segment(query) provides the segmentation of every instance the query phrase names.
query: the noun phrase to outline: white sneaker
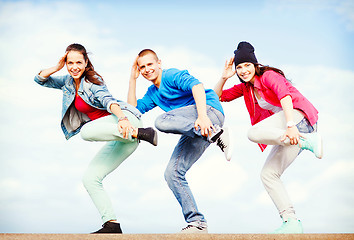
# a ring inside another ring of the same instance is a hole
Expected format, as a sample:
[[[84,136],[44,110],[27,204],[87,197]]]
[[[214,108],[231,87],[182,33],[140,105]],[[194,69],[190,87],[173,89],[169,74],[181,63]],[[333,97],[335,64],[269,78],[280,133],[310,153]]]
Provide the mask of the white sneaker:
[[[307,138],[300,138],[300,143],[299,145],[301,149],[304,149],[309,150],[313,152],[317,158],[321,159],[323,156],[323,146],[322,139],[321,135],[317,132],[313,132],[315,133],[306,134],[305,137]]]
[[[182,229],[180,233],[187,234],[196,234],[194,233],[200,234],[204,234],[208,233],[208,231],[207,226],[203,227],[204,226],[198,226],[188,225],[188,226]]]
[[[231,132],[228,128],[229,127],[225,127],[223,128],[219,128],[217,132],[210,138],[210,142],[216,142],[217,146],[219,146],[222,151],[224,152],[226,160],[229,161],[231,160],[233,151],[233,147],[232,138],[230,138]]]

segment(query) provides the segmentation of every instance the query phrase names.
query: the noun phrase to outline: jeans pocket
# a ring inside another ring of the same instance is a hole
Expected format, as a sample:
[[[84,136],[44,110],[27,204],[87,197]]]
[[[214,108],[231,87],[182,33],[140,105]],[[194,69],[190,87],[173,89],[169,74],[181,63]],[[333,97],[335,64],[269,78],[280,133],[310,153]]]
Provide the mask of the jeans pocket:
[[[296,125],[299,131],[299,132],[304,133],[311,133],[315,131],[317,131],[317,123],[312,126],[311,125],[307,118],[304,118]]]

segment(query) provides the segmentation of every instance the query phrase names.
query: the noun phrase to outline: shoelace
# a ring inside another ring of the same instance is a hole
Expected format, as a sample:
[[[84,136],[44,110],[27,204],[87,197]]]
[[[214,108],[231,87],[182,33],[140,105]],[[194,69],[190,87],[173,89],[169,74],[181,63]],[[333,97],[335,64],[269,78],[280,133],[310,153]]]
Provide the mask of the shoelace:
[[[191,225],[186,226],[188,227],[182,228],[182,230],[187,230],[187,229],[195,227],[196,228],[200,230],[203,230],[203,227],[199,227]]]
[[[217,140],[217,144],[221,149],[224,153],[224,150],[226,147],[225,143],[219,138]]]

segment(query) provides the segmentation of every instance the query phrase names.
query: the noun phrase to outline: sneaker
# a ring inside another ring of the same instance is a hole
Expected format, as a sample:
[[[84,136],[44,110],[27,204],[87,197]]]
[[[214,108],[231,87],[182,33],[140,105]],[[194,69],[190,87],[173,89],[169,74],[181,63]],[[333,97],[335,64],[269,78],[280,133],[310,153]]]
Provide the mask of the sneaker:
[[[231,131],[226,127],[222,128],[217,128],[217,132],[213,135],[211,136],[209,141],[212,142],[216,142],[217,146],[219,146],[222,151],[224,152],[226,160],[229,161],[231,160],[233,149],[232,138],[230,138],[230,135]]]
[[[301,149],[304,149],[309,150],[313,152],[317,158],[321,159],[323,156],[323,147],[322,138],[320,134],[316,132],[313,133],[307,134],[306,133],[306,138],[300,138],[300,142],[299,145]]]
[[[92,233],[93,234],[98,234],[102,233],[111,234],[122,234],[122,231],[120,227],[120,223],[110,222],[108,221],[103,224],[101,229],[97,231]]]
[[[288,220],[283,222],[282,226],[274,231],[273,234],[292,234],[303,233],[303,228],[300,220],[296,220],[296,219],[289,218]]]
[[[208,233],[208,231],[207,226],[200,226],[188,225],[188,226],[182,229],[180,233],[187,234],[192,234],[196,233],[200,234],[204,233]]]
[[[157,146],[157,144],[158,138],[157,133],[153,128],[149,127],[150,128],[138,128],[138,130],[137,139],[140,140],[146,141],[150,143],[155,146]]]

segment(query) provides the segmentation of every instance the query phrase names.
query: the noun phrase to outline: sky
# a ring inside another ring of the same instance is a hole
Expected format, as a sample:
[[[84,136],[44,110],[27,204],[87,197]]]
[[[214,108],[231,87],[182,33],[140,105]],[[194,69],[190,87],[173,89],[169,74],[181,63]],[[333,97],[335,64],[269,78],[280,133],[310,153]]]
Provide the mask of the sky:
[[[32,80],[40,70],[55,65],[70,43],[82,43],[90,53],[90,58],[96,70],[105,80],[111,93],[118,99],[126,100],[131,66],[136,55],[144,48],[154,49],[162,61],[163,68],[186,69],[203,83],[206,88],[212,88],[220,78],[225,61],[232,57],[239,41],[247,41],[254,45],[258,62],[282,69],[295,86],[319,111],[318,127],[324,141],[324,157],[320,161],[309,151],[303,152],[285,172],[282,178],[306,233],[354,233],[354,152],[352,143],[354,111],[353,107],[354,67],[352,60],[354,53],[354,2],[350,0],[270,0],[248,1],[227,0],[213,1],[80,1],[0,1],[0,108],[0,233],[87,233],[98,230],[102,223],[99,215],[81,181],[88,164],[104,143],[86,142],[78,136],[66,141],[60,127],[62,92],[42,87]],[[263,187],[259,175],[270,148],[262,153],[257,145],[247,140],[247,131],[251,125],[243,98],[223,104],[226,117],[225,125],[231,128],[234,141],[234,154],[230,163],[225,160],[222,151],[212,144],[186,175],[200,210],[207,219],[210,233],[268,233],[279,227],[281,223],[277,210]],[[104,180],[104,185],[111,198],[124,233],[174,233],[186,226],[180,207],[164,180],[163,173],[179,136],[159,132],[159,144],[156,148],[144,141],[128,159]],[[154,126],[154,119],[163,112],[159,107],[143,115],[144,126]],[[138,77],[137,96],[142,97],[149,84],[144,78]],[[226,82],[226,89],[240,82],[236,76]],[[57,75],[68,74],[64,68]]]

